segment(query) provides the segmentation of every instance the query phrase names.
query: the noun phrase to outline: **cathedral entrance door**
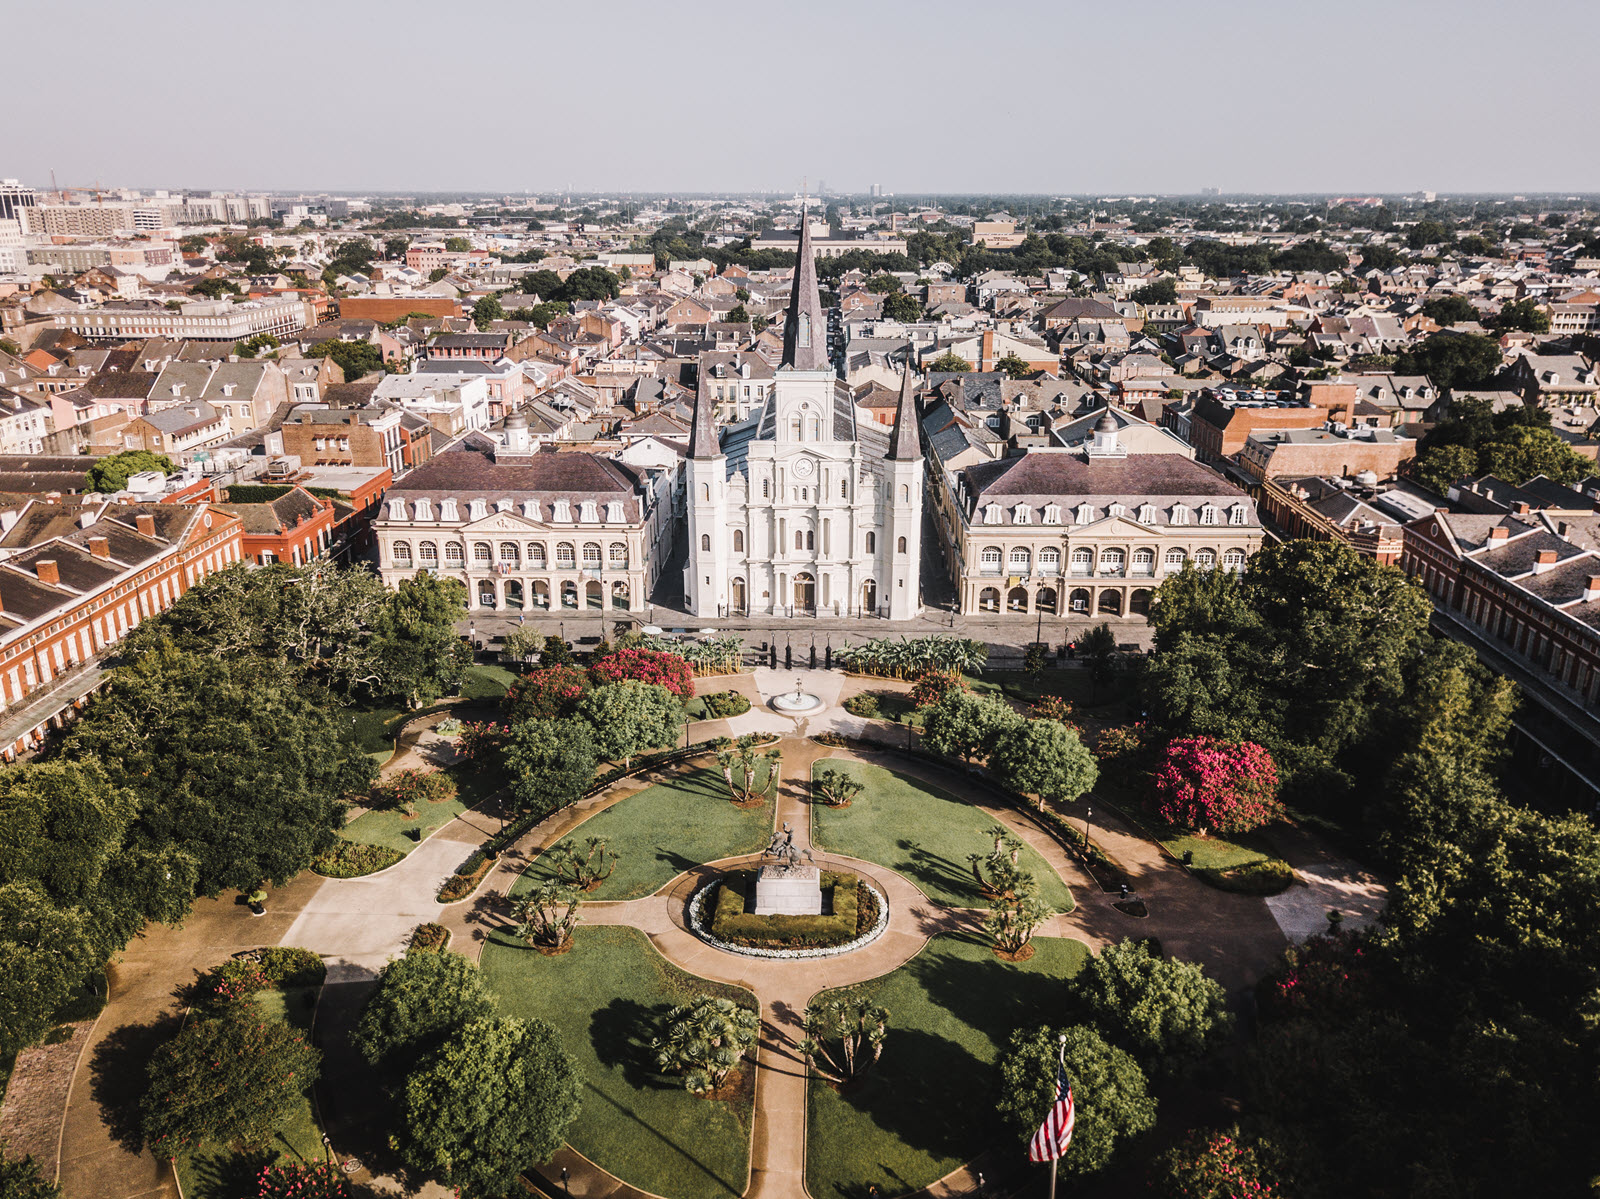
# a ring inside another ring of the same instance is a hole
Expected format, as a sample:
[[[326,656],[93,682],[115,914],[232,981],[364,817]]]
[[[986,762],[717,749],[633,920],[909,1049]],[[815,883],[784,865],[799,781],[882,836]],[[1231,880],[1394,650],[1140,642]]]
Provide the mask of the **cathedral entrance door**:
[[[816,586],[814,577],[809,573],[803,572],[795,575],[793,587],[793,606],[797,609],[809,612],[814,609],[816,601]]]
[[[875,615],[877,604],[877,589],[875,581],[867,580],[862,587],[861,612],[863,616]]]

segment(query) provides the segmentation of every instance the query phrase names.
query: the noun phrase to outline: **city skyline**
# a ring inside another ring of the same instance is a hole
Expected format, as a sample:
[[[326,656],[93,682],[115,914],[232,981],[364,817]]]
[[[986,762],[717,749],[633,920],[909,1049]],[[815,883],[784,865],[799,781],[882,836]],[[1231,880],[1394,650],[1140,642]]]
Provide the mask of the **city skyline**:
[[[1600,168],[1572,153],[1585,133],[1582,106],[1478,100],[1496,69],[1575,77],[1600,25],[1595,6],[1552,0],[1522,7],[1512,25],[1490,4],[1346,5],[1335,25],[1318,9],[1290,11],[1250,0],[1196,19],[1192,9],[1163,1],[1147,7],[1137,28],[1084,5],[998,4],[977,17],[953,4],[813,5],[794,22],[753,11],[728,24],[706,7],[623,4],[603,28],[581,9],[487,3],[474,16],[507,50],[470,71],[446,55],[418,74],[406,34],[439,36],[445,23],[421,4],[281,5],[270,22],[243,7],[178,4],[173,15],[227,51],[174,60],[169,26],[120,21],[111,6],[91,0],[77,36],[83,56],[151,63],[150,72],[85,74],[63,88],[47,55],[16,63],[27,119],[14,124],[3,172],[37,186],[101,186],[376,192],[784,192],[802,169],[841,192],[972,194],[979,179],[986,194],[1191,194],[1215,186],[1229,194],[1580,193],[1600,190]],[[11,19],[20,44],[46,44],[53,31],[45,11],[25,11]],[[137,139],[106,107],[131,105],[156,117]],[[690,134],[720,148],[714,154],[684,152]],[[607,44],[607,30],[627,30],[627,47]],[[987,42],[970,53],[969,25]],[[395,44],[375,38],[379,18]]]

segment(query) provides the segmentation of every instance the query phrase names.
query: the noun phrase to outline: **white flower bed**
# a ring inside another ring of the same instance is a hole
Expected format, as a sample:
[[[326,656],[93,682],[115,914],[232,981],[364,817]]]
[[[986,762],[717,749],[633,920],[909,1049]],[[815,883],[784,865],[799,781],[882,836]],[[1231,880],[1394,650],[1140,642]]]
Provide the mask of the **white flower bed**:
[[[730,953],[766,959],[813,959],[837,956],[854,951],[872,943],[882,935],[889,923],[889,906],[886,896],[870,883],[858,877],[859,881],[874,895],[878,904],[878,916],[874,926],[865,933],[851,941],[833,947],[804,949],[767,949],[743,946],[728,943],[714,936],[703,924],[703,908],[706,898],[721,882],[720,878],[712,880],[695,892],[688,905],[688,924],[694,935],[714,947]]]

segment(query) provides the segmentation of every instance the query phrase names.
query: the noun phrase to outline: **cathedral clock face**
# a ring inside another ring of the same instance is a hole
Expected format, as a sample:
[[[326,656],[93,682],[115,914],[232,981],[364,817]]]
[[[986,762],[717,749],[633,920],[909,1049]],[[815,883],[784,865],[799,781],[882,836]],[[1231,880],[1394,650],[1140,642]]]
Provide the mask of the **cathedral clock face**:
[[[796,476],[803,479],[810,477],[815,469],[813,461],[808,458],[801,458],[795,462],[793,469]]]

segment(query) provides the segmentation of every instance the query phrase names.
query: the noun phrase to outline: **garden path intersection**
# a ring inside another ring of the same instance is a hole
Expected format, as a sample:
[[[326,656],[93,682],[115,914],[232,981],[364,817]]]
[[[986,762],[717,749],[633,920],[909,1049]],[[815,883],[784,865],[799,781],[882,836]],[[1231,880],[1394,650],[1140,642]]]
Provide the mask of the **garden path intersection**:
[[[853,759],[880,766],[974,805],[1030,846],[1070,889],[1076,906],[1040,927],[1039,936],[1079,939],[1095,950],[1128,936],[1154,936],[1171,956],[1198,961],[1231,992],[1241,992],[1265,973],[1326,894],[1340,896],[1354,919],[1364,923],[1382,907],[1382,887],[1310,848],[1285,854],[1307,873],[1306,895],[1274,908],[1259,898],[1213,890],[1097,806],[1093,838],[1124,867],[1151,914],[1142,920],[1123,915],[1054,838],[1020,811],[994,806],[992,795],[958,769],[890,752],[828,748],[810,738],[828,730],[859,737],[868,723],[838,707],[849,695],[885,684],[825,671],[761,671],[717,681],[761,702],[794,687],[797,674],[825,707],[806,717],[782,717],[758,701],[745,716],[695,725],[695,738],[760,731],[780,735],[781,771],[770,829],[792,825],[796,846],[813,850],[822,869],[857,872],[878,887],[891,908],[888,928],[876,941],[837,957],[797,960],[754,958],[717,949],[688,931],[685,912],[690,894],[725,867],[755,861],[753,856],[704,863],[643,898],[584,903],[583,924],[637,928],[664,958],[693,975],[746,988],[757,997],[761,1013],[747,1195],[756,1199],[798,1199],[806,1195],[807,1069],[799,1047],[802,1012],[818,992],[880,978],[916,957],[938,933],[977,933],[986,910],[955,906],[931,898],[910,879],[877,863],[826,852],[813,844],[812,766],[821,759]],[[511,926],[507,895],[538,858],[597,815],[675,774],[708,765],[703,758],[623,781],[550,817],[505,851],[472,897],[441,908],[433,896],[458,863],[498,828],[497,817],[469,809],[388,870],[350,880],[302,878],[273,896],[271,925],[279,944],[304,946],[323,956],[330,969],[317,1015],[317,1039],[327,1054],[319,1095],[325,1127],[342,1153],[357,1152],[373,1131],[362,1123],[371,1102],[351,1080],[361,1078],[346,1037],[384,961],[401,953],[411,927],[435,919],[452,931],[451,947],[478,960],[492,930]],[[84,1055],[69,1102],[60,1159],[95,1158],[94,1182],[63,1168],[65,1199],[119,1199],[163,1191],[147,1154],[139,1162],[115,1145],[84,1077],[90,1055]],[[199,906],[186,930],[162,930],[130,946],[118,971],[141,979],[170,974],[174,941],[188,942],[188,929],[204,930],[203,943],[185,947],[180,960],[210,963],[223,947],[217,922],[235,914]],[[565,1166],[572,1196],[645,1196],[568,1147],[538,1171],[559,1195]],[[115,983],[95,1039],[155,1015],[151,987],[121,996]],[[968,1166],[926,1188],[929,1196],[971,1195],[977,1183]],[[393,1179],[373,1178],[378,1190],[420,1192]],[[246,916],[234,939],[260,936]],[[421,1195],[449,1194],[428,1184]]]

